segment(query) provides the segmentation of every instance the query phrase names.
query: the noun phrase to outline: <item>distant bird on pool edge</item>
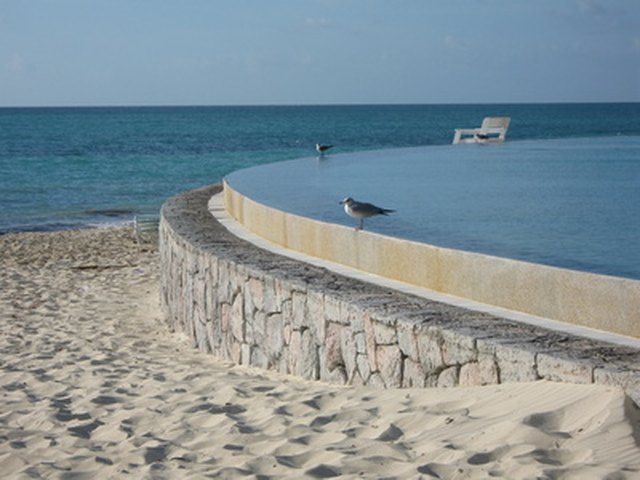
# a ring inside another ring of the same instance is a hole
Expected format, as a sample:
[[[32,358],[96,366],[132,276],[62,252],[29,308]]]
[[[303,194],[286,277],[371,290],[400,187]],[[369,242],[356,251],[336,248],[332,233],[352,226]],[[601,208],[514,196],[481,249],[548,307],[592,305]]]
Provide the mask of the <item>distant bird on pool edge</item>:
[[[345,212],[350,216],[359,220],[359,224],[356,230],[362,230],[363,228],[364,219],[377,215],[388,215],[396,210],[382,208],[369,203],[359,202],[350,197],[348,197],[338,203],[344,205]]]
[[[328,150],[334,146],[332,145],[328,145],[316,143],[316,149],[318,153],[323,154]]]

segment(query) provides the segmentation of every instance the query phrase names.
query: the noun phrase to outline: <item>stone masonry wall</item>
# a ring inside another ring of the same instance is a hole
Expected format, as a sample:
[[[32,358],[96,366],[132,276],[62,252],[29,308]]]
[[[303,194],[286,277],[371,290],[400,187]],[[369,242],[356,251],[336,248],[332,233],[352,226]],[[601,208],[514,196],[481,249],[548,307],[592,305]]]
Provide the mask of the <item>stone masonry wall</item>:
[[[230,234],[207,210],[208,199],[222,188],[217,185],[184,193],[171,199],[163,206],[160,227],[160,247],[162,271],[162,304],[169,326],[188,334],[198,349],[238,363],[340,384],[369,385],[383,388],[479,385],[547,379],[555,381],[620,385],[637,404],[640,399],[640,351],[547,330],[413,296],[344,277],[326,270],[265,251]]]

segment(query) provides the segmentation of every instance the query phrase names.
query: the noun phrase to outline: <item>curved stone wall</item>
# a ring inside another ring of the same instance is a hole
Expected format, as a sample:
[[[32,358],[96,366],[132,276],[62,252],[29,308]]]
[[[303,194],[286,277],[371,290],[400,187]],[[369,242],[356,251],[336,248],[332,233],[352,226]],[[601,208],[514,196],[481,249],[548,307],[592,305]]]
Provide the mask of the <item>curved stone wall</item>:
[[[345,384],[362,384],[384,387],[413,387],[475,385],[547,379],[558,381],[620,385],[636,402],[640,400],[640,352],[635,349],[577,337],[413,296],[341,276],[318,267],[262,250],[230,234],[207,210],[210,197],[222,190],[219,185],[183,193],[169,200],[162,208],[160,229],[161,279],[162,305],[170,326],[189,335],[195,347],[238,363],[272,369],[306,378]]]
[[[281,211],[256,202],[235,190],[226,182],[224,188],[226,209],[230,215],[255,234],[285,248],[377,275],[435,291],[519,312],[632,337],[640,338],[640,281],[581,272],[440,247],[322,222]]]

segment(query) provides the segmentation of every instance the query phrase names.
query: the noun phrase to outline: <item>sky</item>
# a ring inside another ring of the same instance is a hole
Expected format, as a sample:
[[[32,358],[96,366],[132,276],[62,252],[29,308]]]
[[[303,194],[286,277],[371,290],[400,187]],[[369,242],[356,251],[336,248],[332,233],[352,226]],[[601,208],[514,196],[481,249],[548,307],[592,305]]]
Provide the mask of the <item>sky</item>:
[[[238,105],[315,104],[583,102],[640,102],[640,0],[0,0],[0,106]]]

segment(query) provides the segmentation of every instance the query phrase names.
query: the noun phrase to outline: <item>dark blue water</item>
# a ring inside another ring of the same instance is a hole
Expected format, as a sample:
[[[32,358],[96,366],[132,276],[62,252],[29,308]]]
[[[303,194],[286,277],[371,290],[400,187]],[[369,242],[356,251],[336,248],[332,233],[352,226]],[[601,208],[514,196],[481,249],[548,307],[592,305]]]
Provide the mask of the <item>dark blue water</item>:
[[[640,279],[640,135],[511,141],[501,145],[448,145],[313,157],[250,168],[232,173],[226,179],[233,187],[251,198],[279,209],[328,222],[354,226],[358,223],[346,215],[337,201],[347,196],[397,210],[389,217],[377,217],[364,221],[367,230],[437,245],[590,272]]]
[[[547,105],[448,105],[358,106],[99,108],[0,109],[0,232],[23,230],[44,230],[130,220],[134,214],[156,212],[168,197],[181,191],[220,181],[227,174],[240,168],[313,155],[315,142],[333,143],[335,153],[442,144],[450,143],[454,128],[478,126],[486,115],[507,115],[513,118],[509,134],[510,140],[640,134],[640,104],[551,104]]]

